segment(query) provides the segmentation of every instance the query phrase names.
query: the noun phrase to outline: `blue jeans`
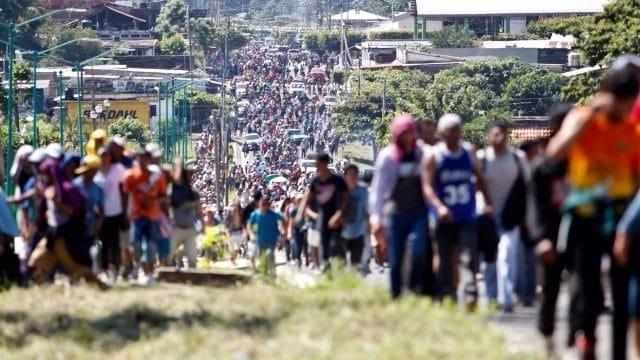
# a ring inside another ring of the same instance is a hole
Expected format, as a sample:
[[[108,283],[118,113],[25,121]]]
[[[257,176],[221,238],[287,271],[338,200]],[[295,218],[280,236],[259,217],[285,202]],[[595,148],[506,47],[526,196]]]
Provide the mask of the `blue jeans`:
[[[302,229],[294,228],[293,231],[293,242],[292,246],[293,260],[301,261],[302,256],[303,254],[307,263],[308,263],[307,243]]]
[[[526,304],[531,304],[535,301],[536,291],[536,258],[533,247],[527,246],[523,241],[519,241],[518,277],[517,280],[517,291],[520,301]]]
[[[516,289],[516,283],[518,276],[519,258],[520,230],[518,227],[511,230],[506,230],[500,229],[500,240],[498,246],[497,267],[498,303],[505,309],[512,309],[514,304],[513,296]]]
[[[141,254],[141,260],[143,263],[154,262],[158,253],[159,222],[143,217],[144,218],[139,218],[134,221],[134,248],[136,252]]]
[[[386,217],[386,230],[388,242],[388,258],[391,268],[391,294],[393,298],[397,298],[401,294],[403,285],[403,267],[406,250],[410,250],[411,268],[408,287],[415,290],[423,285],[423,280],[428,267],[432,264],[426,264],[426,255],[428,239],[428,232],[427,219],[426,215],[391,215]]]

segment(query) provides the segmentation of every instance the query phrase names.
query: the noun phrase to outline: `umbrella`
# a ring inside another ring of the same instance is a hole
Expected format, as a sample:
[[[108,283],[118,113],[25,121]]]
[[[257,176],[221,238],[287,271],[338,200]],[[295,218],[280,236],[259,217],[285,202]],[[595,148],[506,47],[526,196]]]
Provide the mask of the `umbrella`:
[[[269,184],[281,184],[288,183],[288,179],[284,178],[286,177],[279,176],[278,177],[272,178],[269,182]]]
[[[280,177],[280,175],[278,174],[269,174],[264,177],[264,181],[266,182],[270,182],[271,180],[275,178]]]

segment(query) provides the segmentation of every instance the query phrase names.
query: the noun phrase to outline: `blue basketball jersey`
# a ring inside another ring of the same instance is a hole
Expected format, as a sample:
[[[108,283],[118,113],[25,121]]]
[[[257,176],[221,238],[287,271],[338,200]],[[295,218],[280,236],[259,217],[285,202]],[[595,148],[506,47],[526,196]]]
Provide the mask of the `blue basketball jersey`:
[[[470,221],[476,218],[476,203],[475,199],[476,187],[474,180],[474,175],[472,159],[468,150],[462,147],[460,152],[452,155],[448,152],[444,143],[440,143],[433,148],[435,152],[438,165],[436,175],[436,190],[438,195],[441,200],[449,209],[453,216],[453,222],[457,223]]]

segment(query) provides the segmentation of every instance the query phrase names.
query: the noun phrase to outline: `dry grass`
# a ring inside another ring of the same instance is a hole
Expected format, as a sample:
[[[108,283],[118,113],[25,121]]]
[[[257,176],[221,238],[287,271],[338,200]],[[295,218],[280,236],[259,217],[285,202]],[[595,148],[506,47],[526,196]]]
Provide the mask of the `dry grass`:
[[[14,289],[0,294],[0,358],[147,359],[377,359],[507,359],[502,341],[479,316],[470,316],[446,306],[433,305],[429,300],[408,297],[398,302],[391,302],[385,291],[369,286],[353,276],[342,276],[311,289],[299,289],[266,285],[257,282],[240,288],[220,289],[171,285],[161,285],[151,288],[122,287],[104,293],[85,286],[54,286],[24,290]]]
[[[342,155],[346,158],[350,159],[356,164],[363,169],[373,169],[373,152],[371,146],[366,146],[361,143],[357,142],[350,142],[352,143],[345,144],[342,148]]]

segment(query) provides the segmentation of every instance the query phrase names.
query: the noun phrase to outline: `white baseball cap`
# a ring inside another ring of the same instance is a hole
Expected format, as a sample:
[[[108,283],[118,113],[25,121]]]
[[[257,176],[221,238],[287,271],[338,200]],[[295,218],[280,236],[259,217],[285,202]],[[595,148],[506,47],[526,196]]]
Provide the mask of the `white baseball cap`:
[[[453,128],[457,126],[461,126],[462,122],[462,120],[460,116],[456,114],[450,113],[444,115],[440,118],[438,122],[437,129],[440,132],[442,132]]]

